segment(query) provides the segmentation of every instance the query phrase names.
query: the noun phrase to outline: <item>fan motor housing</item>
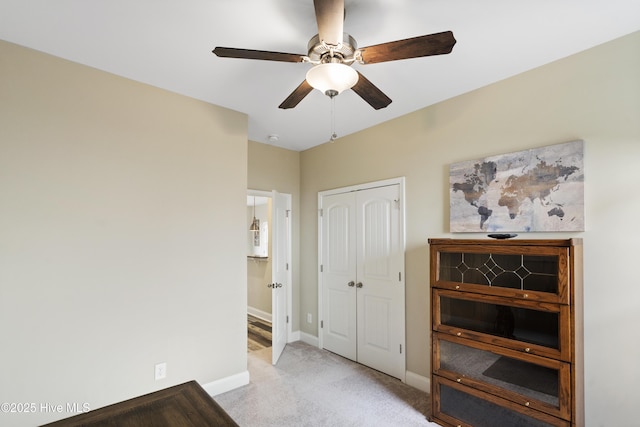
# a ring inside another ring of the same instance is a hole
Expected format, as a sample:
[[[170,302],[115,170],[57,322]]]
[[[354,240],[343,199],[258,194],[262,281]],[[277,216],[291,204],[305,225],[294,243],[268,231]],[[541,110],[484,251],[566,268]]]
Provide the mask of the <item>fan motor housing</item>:
[[[354,38],[347,33],[343,33],[343,40],[341,44],[337,46],[331,46],[321,41],[318,34],[311,38],[308,44],[308,59],[313,63],[334,62],[331,60],[337,56],[342,60],[340,62],[350,63],[356,60],[357,44]]]

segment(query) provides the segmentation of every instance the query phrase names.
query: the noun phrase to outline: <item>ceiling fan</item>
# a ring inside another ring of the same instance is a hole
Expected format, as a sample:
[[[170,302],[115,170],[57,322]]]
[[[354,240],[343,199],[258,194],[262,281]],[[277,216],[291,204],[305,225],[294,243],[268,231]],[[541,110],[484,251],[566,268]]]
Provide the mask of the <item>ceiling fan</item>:
[[[350,88],[376,110],[387,106],[393,101],[360,73],[351,67],[352,63],[369,64],[436,55],[447,54],[451,52],[456,41],[451,31],[436,33],[359,48],[354,38],[343,32],[344,11],[344,0],[314,0],[314,3],[318,32],[308,43],[308,51],[307,55],[225,47],[216,47],[212,52],[219,57],[310,63],[315,65],[308,72],[305,79],[278,107],[284,109],[293,108],[316,87],[331,98]]]

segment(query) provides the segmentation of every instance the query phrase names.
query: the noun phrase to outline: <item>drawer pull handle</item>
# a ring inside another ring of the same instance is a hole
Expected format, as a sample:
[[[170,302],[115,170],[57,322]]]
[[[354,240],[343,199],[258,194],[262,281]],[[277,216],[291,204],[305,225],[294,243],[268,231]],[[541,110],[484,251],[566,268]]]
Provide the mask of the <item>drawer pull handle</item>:
[[[461,332],[457,332],[456,335],[457,336],[461,336]]]
[[[528,294],[524,294],[523,296],[524,298],[528,298],[529,295]]]
[[[530,404],[530,402],[526,402],[525,405],[526,406],[528,407]]]
[[[524,351],[528,353],[529,351],[530,353],[530,348],[526,347],[528,348],[525,348]]]
[[[460,287],[461,286],[457,285],[455,287],[456,290],[460,289]]]

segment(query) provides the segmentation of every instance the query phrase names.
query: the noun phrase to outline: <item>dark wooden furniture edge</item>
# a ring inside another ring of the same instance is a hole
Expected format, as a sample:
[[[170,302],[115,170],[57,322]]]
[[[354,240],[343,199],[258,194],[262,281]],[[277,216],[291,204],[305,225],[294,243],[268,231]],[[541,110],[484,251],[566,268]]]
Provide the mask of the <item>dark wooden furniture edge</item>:
[[[48,427],[63,427],[116,426],[121,427],[150,425],[159,426],[164,425],[174,427],[239,426],[196,381],[190,381],[185,383],[157,391],[54,422],[44,425]],[[142,418],[153,412],[152,418]]]
[[[442,238],[429,238],[427,242],[431,245],[445,244],[448,245],[476,245],[480,243],[489,245],[493,244],[501,246],[536,246],[559,247],[569,247],[578,245],[582,245],[582,238],[556,239],[490,239],[464,239]]]

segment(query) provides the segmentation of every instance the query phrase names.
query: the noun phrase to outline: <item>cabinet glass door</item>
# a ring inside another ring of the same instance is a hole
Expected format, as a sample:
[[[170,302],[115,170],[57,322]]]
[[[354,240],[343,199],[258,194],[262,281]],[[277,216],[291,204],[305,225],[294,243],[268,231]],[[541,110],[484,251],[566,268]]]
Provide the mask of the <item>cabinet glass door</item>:
[[[434,247],[437,263],[435,274],[435,285],[444,288],[483,292],[506,296],[568,304],[568,274],[567,261],[568,253],[566,248],[550,248],[543,253],[529,254],[525,251],[514,253],[511,247],[509,253],[503,248],[465,248],[461,250],[454,248],[440,248]]]
[[[434,409],[434,418],[445,421],[451,425],[458,425],[462,422],[475,427],[485,427],[508,426],[533,427],[570,426],[569,422],[555,417],[532,410],[525,406],[516,406],[500,398],[491,397],[482,392],[463,387],[454,382],[435,377],[435,386],[439,393],[440,398]]]
[[[570,360],[570,332],[566,320],[569,315],[569,307],[550,304],[539,304],[535,306],[517,305],[512,301],[503,298],[486,296],[481,299],[476,294],[434,289],[433,301],[437,315],[434,321],[434,327],[438,331],[461,337],[475,339],[483,342],[496,344],[527,353]]]
[[[517,403],[570,420],[571,409],[569,403],[566,399],[567,393],[560,392],[570,387],[570,365],[556,360],[519,354],[516,352],[480,344],[469,340],[453,338],[436,334],[434,342],[435,350],[439,357],[435,360],[434,373],[453,379],[459,383],[486,390]]]

